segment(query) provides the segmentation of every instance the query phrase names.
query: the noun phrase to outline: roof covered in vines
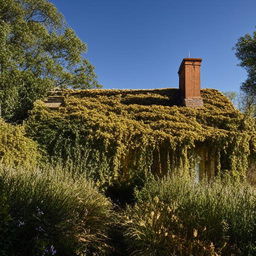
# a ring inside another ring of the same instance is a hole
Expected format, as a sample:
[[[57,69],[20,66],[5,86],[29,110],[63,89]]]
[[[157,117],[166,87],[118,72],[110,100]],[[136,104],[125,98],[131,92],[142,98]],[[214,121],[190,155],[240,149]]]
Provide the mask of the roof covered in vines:
[[[214,89],[202,89],[201,92],[204,104],[203,108],[193,109],[181,105],[179,89],[164,89],[142,90],[111,90],[97,89],[95,90],[68,90],[52,91],[44,104],[50,113],[55,113],[52,115],[57,115],[61,113],[64,118],[68,116],[83,119],[86,123],[90,120],[95,123],[114,124],[132,128],[133,129],[144,129],[146,133],[157,132],[167,136],[183,136],[187,133],[197,133],[199,138],[203,131],[223,131],[234,132],[243,131],[247,128],[244,115],[235,108],[228,98],[218,91]]]
[[[52,92],[46,101],[37,102],[27,123],[27,131],[29,135],[46,148],[47,152],[51,155],[69,159],[80,159],[79,164],[103,166],[104,177],[117,177],[120,172],[124,175],[129,175],[123,170],[141,170],[149,165],[154,166],[155,159],[159,160],[158,166],[173,166],[175,161],[180,166],[187,165],[190,153],[197,148],[207,148],[219,159],[225,155],[229,162],[230,170],[246,170],[248,156],[256,153],[256,142],[254,121],[239,112],[223,94],[213,89],[201,89],[204,106],[197,109],[181,106],[179,100],[179,89],[131,90],[108,90],[98,89],[96,90],[65,90]],[[115,171],[106,173],[106,165]]]
[[[52,92],[45,103],[49,116],[72,120],[80,120],[90,130],[108,138],[115,136],[120,138],[125,134],[134,134],[138,136],[142,134],[152,138],[157,138],[158,141],[168,139],[174,142],[189,141],[204,141],[210,138],[220,139],[227,136],[235,136],[245,132],[250,134],[254,131],[254,127],[250,121],[241,112],[234,108],[230,100],[217,90],[213,89],[202,89],[201,94],[204,104],[202,108],[195,109],[182,106],[180,100],[179,89],[128,90],[111,90],[98,89],[94,90],[64,90]]]

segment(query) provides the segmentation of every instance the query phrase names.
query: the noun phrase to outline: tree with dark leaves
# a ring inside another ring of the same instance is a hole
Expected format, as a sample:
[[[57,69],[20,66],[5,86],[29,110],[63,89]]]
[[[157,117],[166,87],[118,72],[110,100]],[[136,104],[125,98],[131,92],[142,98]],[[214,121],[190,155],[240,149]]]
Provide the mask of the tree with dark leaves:
[[[236,55],[240,61],[240,66],[244,67],[248,73],[248,77],[246,81],[242,85],[241,89],[245,92],[252,95],[256,95],[256,30],[252,35],[248,34],[240,38],[239,39],[235,47],[236,53]]]

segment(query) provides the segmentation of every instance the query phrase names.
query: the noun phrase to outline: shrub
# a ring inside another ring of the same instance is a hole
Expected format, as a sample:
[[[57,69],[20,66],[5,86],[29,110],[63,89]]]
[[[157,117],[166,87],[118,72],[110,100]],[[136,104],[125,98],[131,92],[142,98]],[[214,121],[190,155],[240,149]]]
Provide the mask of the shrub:
[[[147,183],[141,192],[137,192],[137,197],[138,203],[133,207],[128,207],[126,213],[126,220],[124,224],[126,241],[131,251],[132,255],[146,255],[151,256],[160,255],[164,256],[171,255],[256,255],[256,190],[246,184],[236,183],[229,181],[223,183],[217,180],[211,184],[196,184],[183,177],[168,177],[162,180],[155,180]]]
[[[8,249],[8,255],[44,256],[55,255],[67,256],[76,255],[102,255],[108,250],[107,235],[108,228],[111,222],[111,203],[101,194],[95,189],[92,183],[79,176],[73,177],[63,171],[50,169],[46,170],[37,169],[33,171],[24,169],[12,169],[0,166],[0,195],[4,192],[8,208],[8,216],[11,218],[6,222],[8,226],[8,236],[4,236],[1,232],[1,241],[10,245]],[[4,211],[1,205],[0,214]],[[2,225],[2,218],[0,224],[0,228]]]
[[[6,123],[0,118],[0,163],[11,166],[16,166],[21,165],[25,167],[35,166],[40,158],[40,154],[38,150],[37,143],[30,139],[25,136],[24,126],[17,126]]]

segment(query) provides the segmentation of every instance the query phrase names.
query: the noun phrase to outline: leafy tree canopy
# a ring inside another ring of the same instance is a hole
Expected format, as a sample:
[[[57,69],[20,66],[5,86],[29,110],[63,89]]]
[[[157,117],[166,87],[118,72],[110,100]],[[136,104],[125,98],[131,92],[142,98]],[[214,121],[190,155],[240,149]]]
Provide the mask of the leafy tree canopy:
[[[246,94],[252,95],[256,95],[256,30],[252,35],[248,34],[240,38],[239,39],[235,47],[236,53],[236,55],[240,61],[240,66],[244,67],[247,70],[248,76],[247,80],[244,82],[241,88]]]
[[[28,110],[32,108],[34,100],[45,96],[46,92],[55,87],[66,88],[91,88],[99,86],[96,80],[96,76],[94,72],[94,67],[81,55],[87,51],[87,45],[82,42],[71,28],[67,26],[62,15],[58,11],[54,5],[47,0],[0,0],[0,100],[2,116],[8,120],[16,121],[26,117]]]

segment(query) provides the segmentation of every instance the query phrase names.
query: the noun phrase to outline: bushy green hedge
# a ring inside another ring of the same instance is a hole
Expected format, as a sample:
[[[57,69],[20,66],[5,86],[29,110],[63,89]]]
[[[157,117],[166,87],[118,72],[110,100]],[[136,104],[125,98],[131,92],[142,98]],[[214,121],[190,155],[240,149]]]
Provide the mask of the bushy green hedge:
[[[104,255],[108,249],[107,232],[112,219],[111,203],[101,194],[97,190],[92,184],[79,176],[73,177],[66,173],[60,170],[42,170],[38,169],[33,171],[24,169],[13,169],[2,166],[0,166],[0,232],[1,255],[16,256],[47,256],[54,255],[59,256],[92,255]]]
[[[256,190],[248,185],[236,183],[215,181],[211,184],[196,184],[183,177],[169,177],[163,180],[153,181],[146,184],[142,191],[137,193],[137,197],[138,203],[133,207],[129,207],[126,212],[126,220],[124,224],[126,241],[132,255],[162,256],[181,255],[242,255],[246,256],[251,255],[256,255]]]
[[[16,166],[21,165],[27,167],[35,166],[40,158],[41,157],[38,148],[37,143],[31,139],[25,136],[25,131],[23,126],[17,125],[17,126],[4,122],[0,117],[0,163],[10,166]]]

